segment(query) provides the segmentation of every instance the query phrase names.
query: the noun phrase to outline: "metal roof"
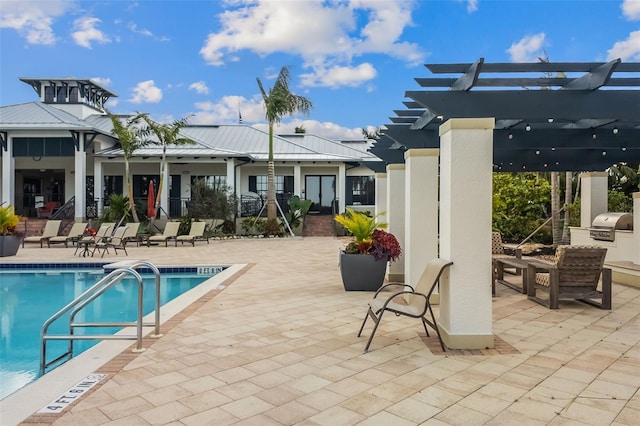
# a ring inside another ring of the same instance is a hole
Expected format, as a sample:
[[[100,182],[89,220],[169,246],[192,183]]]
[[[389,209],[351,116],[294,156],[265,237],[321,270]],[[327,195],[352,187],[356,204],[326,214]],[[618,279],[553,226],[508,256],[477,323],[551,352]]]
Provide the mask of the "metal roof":
[[[268,161],[269,137],[268,133],[247,125],[191,125],[181,129],[181,135],[194,141],[194,145],[181,145],[169,146],[167,154],[172,157],[217,157],[242,158],[257,161]],[[41,131],[54,130],[81,131],[104,134],[118,141],[112,133],[112,121],[106,114],[93,114],[83,120],[51,104],[39,102],[31,102],[23,104],[0,107],[0,131],[19,130],[37,130]],[[276,161],[337,162],[359,163],[363,161],[381,162],[375,155],[349,145],[310,134],[284,136],[274,135],[274,157]],[[162,148],[150,145],[135,151],[134,157],[152,157],[162,155]],[[124,157],[123,151],[118,145],[94,153],[100,157]],[[129,116],[122,116],[123,121]]]
[[[95,92],[101,96],[109,98],[110,97],[117,97],[117,94],[104,87],[92,79],[85,79],[73,77],[51,78],[35,78],[21,77],[19,79],[33,87],[40,96],[42,95],[41,90],[41,82],[48,82],[58,84],[65,84],[76,83],[83,86],[88,90]]]
[[[391,122],[371,151],[388,163],[401,163],[405,158],[397,153],[416,147],[439,147],[438,127],[449,118],[493,117],[497,120],[494,135],[494,171],[536,170],[541,171],[578,171],[603,170],[617,162],[640,162],[640,63],[622,63],[620,59],[604,63],[597,62],[583,63],[485,63],[482,58],[473,63],[455,64],[426,64],[427,69],[434,74],[454,74],[454,76],[415,79],[420,86],[430,90],[405,91],[405,109],[395,110]]]
[[[30,130],[34,129],[41,130],[45,129],[58,130],[94,130],[92,126],[68,112],[50,105],[38,102],[27,103],[0,107],[0,130]]]

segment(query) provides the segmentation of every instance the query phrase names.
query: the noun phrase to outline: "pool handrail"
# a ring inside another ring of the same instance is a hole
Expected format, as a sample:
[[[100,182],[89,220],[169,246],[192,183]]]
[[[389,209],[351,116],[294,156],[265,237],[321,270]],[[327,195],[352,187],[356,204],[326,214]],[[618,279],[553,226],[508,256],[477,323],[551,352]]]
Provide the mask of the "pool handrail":
[[[161,337],[159,325],[160,315],[160,273],[157,267],[149,262],[141,261],[112,271],[107,275],[49,318],[43,325],[41,332],[41,344],[40,375],[45,373],[46,368],[66,358],[70,360],[73,356],[73,341],[78,340],[137,340],[136,347],[133,352],[142,352],[142,326],[155,326],[154,337]],[[137,321],[124,323],[74,323],[73,319],[80,310],[122,280],[126,274],[131,274],[138,282],[138,308]],[[155,320],[154,324],[144,324],[142,320],[143,312],[143,283],[141,275],[135,269],[145,266],[154,272],[156,279],[156,299]],[[73,335],[74,327],[83,327],[116,326],[128,327],[136,326],[136,336],[119,334],[115,335]],[[47,340],[69,340],[68,351],[49,362],[46,362],[46,344]],[[69,335],[47,335],[48,328],[56,320],[74,307],[69,319]]]

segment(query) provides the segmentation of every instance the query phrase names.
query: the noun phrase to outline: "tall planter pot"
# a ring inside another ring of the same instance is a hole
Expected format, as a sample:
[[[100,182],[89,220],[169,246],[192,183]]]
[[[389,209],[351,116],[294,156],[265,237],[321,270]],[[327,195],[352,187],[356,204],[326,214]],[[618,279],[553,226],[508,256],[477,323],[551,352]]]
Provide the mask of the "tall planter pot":
[[[345,291],[376,291],[383,285],[387,264],[387,260],[376,260],[373,255],[353,254],[347,254],[341,251],[340,256],[340,268],[343,284]]]
[[[16,236],[9,235],[7,236],[0,236],[0,257],[13,256],[17,254],[18,249],[20,245],[20,238]]]

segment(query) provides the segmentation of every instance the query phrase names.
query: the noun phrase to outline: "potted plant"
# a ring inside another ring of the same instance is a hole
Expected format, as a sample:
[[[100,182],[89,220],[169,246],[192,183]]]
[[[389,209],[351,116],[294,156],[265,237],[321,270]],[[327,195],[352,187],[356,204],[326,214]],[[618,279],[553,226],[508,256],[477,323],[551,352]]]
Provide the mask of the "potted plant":
[[[0,257],[11,256],[16,255],[18,249],[20,244],[20,233],[16,230],[17,226],[20,222],[20,216],[15,214],[13,206],[9,205],[5,207],[0,207]]]
[[[335,216],[335,221],[340,224],[354,237],[354,241],[348,243],[344,250],[340,254],[340,269],[344,287],[348,291],[375,291],[383,284],[388,262],[397,260],[401,253],[401,248],[396,236],[383,230],[388,224],[376,222],[376,218],[362,212],[355,211],[348,207],[346,212]]]

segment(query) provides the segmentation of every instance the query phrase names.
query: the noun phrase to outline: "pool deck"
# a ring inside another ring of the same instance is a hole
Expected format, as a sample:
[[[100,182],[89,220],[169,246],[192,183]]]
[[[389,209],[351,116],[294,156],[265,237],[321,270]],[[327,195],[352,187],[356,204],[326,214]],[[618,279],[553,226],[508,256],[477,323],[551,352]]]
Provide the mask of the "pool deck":
[[[388,315],[381,324],[368,354],[362,352],[371,324],[365,330],[365,337],[356,337],[371,293],[343,291],[337,264],[341,239],[311,238],[212,241],[191,246],[128,247],[129,256],[108,254],[104,260],[146,259],[157,265],[244,264],[218,287],[188,304],[162,327],[164,336],[156,340],[145,338],[146,351],[133,355],[127,349],[111,360],[102,360],[88,372],[107,372],[109,376],[61,414],[35,414],[43,405],[28,407],[23,419],[13,420],[20,407],[12,395],[0,404],[0,424],[111,425],[344,425],[489,424],[636,425],[640,416],[640,289],[613,283],[613,310],[605,311],[576,302],[561,302],[560,310],[551,311],[499,283],[493,302],[493,328],[497,348],[483,351],[441,351],[433,333],[428,339],[417,320]],[[100,260],[74,257],[72,248],[41,248],[34,246],[19,249],[17,257],[1,258],[0,262],[67,262]],[[39,393],[51,401],[63,392],[38,382],[25,388],[35,402]],[[86,374],[80,371],[66,379],[77,384]]]

